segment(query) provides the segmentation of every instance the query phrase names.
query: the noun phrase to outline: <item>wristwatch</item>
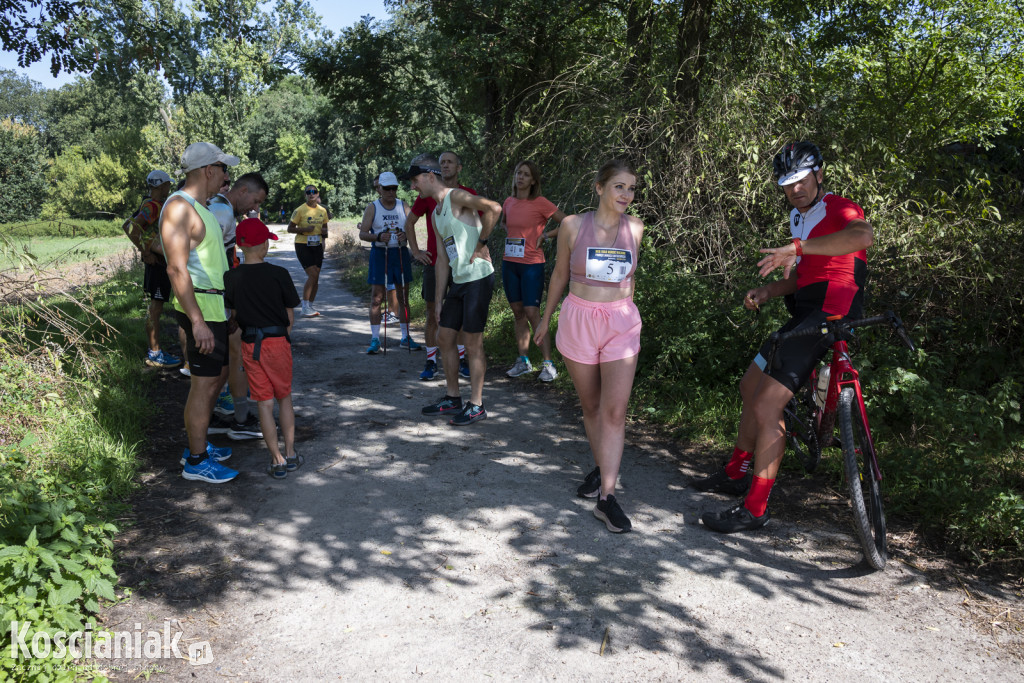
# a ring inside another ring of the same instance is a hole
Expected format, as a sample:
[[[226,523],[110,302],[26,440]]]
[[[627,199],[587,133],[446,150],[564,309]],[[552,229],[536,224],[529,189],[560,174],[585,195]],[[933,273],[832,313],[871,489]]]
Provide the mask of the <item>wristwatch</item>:
[[[487,245],[488,241],[489,240],[481,238],[477,241],[481,244]]]

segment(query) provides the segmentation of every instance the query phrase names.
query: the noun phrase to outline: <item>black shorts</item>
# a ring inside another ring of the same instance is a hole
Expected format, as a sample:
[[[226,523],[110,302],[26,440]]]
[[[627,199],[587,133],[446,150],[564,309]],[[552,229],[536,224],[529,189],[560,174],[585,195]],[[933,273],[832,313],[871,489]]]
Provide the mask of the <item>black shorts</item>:
[[[421,288],[421,296],[425,302],[433,304],[436,298],[436,266],[432,264],[424,266],[423,273],[423,278]],[[446,291],[450,290],[452,283],[451,272],[449,267],[448,287]]]
[[[812,335],[787,340],[776,349],[772,367],[766,369],[767,359],[771,351],[771,344],[769,340],[763,344],[753,362],[764,372],[794,393],[807,382],[813,370],[832,345],[826,335]],[[829,315],[818,310],[795,316],[781,328],[778,332],[788,332],[798,328],[819,327]]]
[[[209,354],[200,354],[194,339],[191,321],[184,313],[176,310],[176,316],[179,325],[186,334],[186,352],[191,374],[195,376],[206,377],[218,377],[228,363],[228,338],[226,322],[206,322],[207,325],[213,333],[215,338],[215,345],[213,351]]]
[[[486,325],[490,301],[493,293],[494,283],[494,274],[481,279],[462,284],[453,283],[449,288],[443,303],[438,326],[470,333],[482,333]]]
[[[170,300],[173,293],[171,284],[167,271],[167,266],[163,263],[153,265],[149,264],[144,264],[144,289],[151,300],[165,302]]]
[[[296,256],[303,270],[313,266],[318,268],[322,268],[324,257],[324,247],[322,244],[314,247],[299,243],[295,243],[295,250]]]

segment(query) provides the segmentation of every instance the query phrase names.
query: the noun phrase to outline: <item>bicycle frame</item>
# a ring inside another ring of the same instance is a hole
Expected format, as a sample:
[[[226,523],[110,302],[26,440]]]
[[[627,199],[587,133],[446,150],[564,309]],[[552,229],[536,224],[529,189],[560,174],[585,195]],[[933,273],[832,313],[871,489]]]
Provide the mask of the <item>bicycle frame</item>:
[[[860,383],[858,371],[852,365],[846,341],[837,339],[832,346],[832,356],[828,389],[824,406],[821,410],[818,432],[819,443],[824,443],[826,438],[830,438],[833,434],[840,394],[845,386],[853,387],[856,396],[857,406],[867,431],[866,437],[870,450],[866,457],[871,466],[872,475],[878,483],[882,481],[882,475],[877,459]],[[817,371],[811,378],[816,379]]]

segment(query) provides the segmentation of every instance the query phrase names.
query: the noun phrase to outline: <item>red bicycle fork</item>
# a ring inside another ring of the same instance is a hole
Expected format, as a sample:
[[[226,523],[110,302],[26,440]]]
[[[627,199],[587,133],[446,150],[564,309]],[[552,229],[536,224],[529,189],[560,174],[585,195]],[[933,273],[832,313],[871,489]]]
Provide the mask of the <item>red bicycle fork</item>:
[[[846,342],[838,339],[833,345],[832,360],[830,366],[829,386],[821,420],[825,422],[825,416],[830,416],[833,424],[838,407],[839,399],[843,389],[848,386],[853,387],[856,399],[854,409],[859,411],[866,432],[864,436],[867,442],[869,452],[863,455],[870,464],[872,475],[878,483],[882,481],[882,474],[876,458],[876,453],[862,394],[858,371],[854,368],[850,359]]]

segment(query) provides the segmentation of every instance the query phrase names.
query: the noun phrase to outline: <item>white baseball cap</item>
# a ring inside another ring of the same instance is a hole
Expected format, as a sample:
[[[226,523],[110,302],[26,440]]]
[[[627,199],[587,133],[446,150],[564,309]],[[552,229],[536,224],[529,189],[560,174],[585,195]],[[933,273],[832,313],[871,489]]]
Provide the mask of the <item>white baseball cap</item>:
[[[237,166],[240,160],[237,156],[227,155],[218,146],[205,142],[197,142],[187,147],[181,159],[181,167],[176,174],[180,175],[216,163],[222,163],[228,166]]]
[[[378,178],[378,182],[381,187],[391,187],[398,186],[399,182],[396,176],[393,172],[382,172]]]
[[[165,172],[161,170],[152,170],[147,176],[146,181],[148,186],[153,187],[158,187],[166,183],[171,182],[171,177]]]

